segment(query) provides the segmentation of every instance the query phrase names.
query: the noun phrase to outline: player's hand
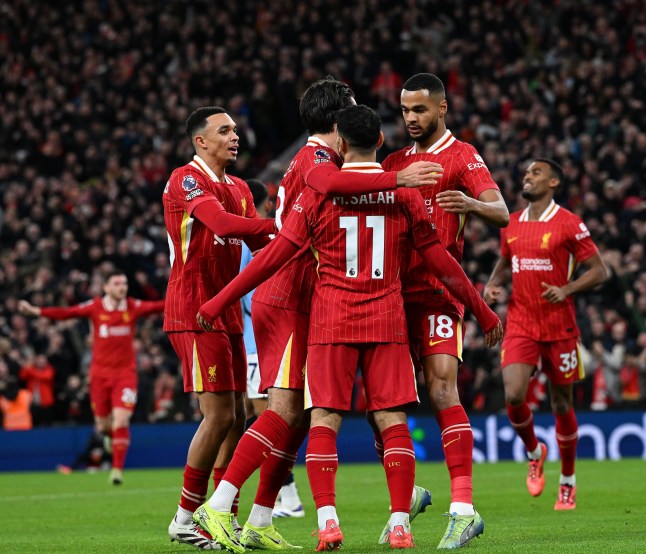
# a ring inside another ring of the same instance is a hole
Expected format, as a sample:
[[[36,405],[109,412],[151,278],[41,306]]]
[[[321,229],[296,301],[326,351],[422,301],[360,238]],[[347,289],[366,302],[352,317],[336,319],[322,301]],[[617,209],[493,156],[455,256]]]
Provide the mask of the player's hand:
[[[503,291],[503,287],[490,284],[487,284],[484,289],[483,298],[485,302],[489,305],[491,305],[498,301]]]
[[[40,316],[40,308],[34,306],[25,300],[21,300],[18,304],[18,310],[20,314],[27,316]]]
[[[208,322],[200,312],[199,311],[196,317],[199,325],[205,331],[214,331],[214,327]]]
[[[432,162],[419,161],[411,164],[407,167],[397,173],[397,186],[406,187],[410,187],[431,186],[437,184],[441,178],[443,173],[443,167],[439,164]]]
[[[438,193],[436,196],[436,201],[438,205],[446,211],[452,213],[460,213],[465,214],[473,211],[474,199],[460,191],[454,190],[449,190]]]
[[[543,282],[540,284],[546,289],[541,295],[541,297],[546,299],[549,302],[553,304],[559,303],[564,301],[568,296],[563,287],[560,287]]]
[[[489,332],[485,334],[485,345],[490,348],[494,347],[496,345],[502,341],[503,335],[503,328],[502,323],[498,320],[498,324]]]

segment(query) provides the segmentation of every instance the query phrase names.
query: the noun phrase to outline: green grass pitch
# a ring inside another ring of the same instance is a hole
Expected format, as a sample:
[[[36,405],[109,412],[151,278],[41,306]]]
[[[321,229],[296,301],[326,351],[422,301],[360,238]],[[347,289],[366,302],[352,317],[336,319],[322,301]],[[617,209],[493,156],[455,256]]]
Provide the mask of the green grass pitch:
[[[182,469],[125,471],[125,484],[118,488],[108,484],[107,473],[88,474],[26,473],[0,474],[0,553],[188,553],[197,551],[191,547],[169,542],[166,530],[178,500]],[[546,465],[546,491],[538,498],[531,498],[524,487],[525,465],[507,462],[474,466],[475,503],[485,522],[485,534],[468,546],[472,552],[640,553],[646,553],[646,463],[642,460],[625,460],[618,462],[597,462],[586,460],[577,463],[578,496],[577,509],[572,512],[553,511],[560,467],[553,462]],[[388,498],[382,466],[374,465],[341,465],[337,479],[337,506],[345,539],[342,551],[349,553],[384,553],[390,549],[375,543],[388,516]],[[435,550],[448,521],[441,516],[449,506],[449,483],[447,471],[443,464],[419,463],[416,483],[432,489],[433,505],[413,523],[413,530],[419,552]],[[314,551],[315,539],[310,534],[316,527],[316,518],[304,467],[296,466],[296,477],[307,514],[304,519],[274,520],[279,529],[290,542],[304,546],[306,552]],[[257,481],[255,476],[244,489],[240,504],[242,522],[248,513]]]

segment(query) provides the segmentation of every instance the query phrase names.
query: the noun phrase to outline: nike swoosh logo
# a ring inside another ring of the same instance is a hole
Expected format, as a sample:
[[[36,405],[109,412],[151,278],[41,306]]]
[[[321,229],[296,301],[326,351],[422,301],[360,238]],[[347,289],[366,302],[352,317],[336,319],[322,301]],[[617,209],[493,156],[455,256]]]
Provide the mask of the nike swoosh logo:
[[[513,242],[519,238],[520,237],[511,237],[507,239],[507,242],[508,244]]]
[[[457,438],[452,440],[447,443],[443,443],[443,447],[445,448],[457,441],[458,441],[462,438],[460,437]]]
[[[434,346],[443,342],[445,342],[449,339],[440,339],[442,340],[435,341],[431,340],[430,342],[429,340],[429,346],[433,347]]]
[[[573,370],[569,372],[564,374],[565,379],[566,378],[569,378],[573,375],[576,370]]]

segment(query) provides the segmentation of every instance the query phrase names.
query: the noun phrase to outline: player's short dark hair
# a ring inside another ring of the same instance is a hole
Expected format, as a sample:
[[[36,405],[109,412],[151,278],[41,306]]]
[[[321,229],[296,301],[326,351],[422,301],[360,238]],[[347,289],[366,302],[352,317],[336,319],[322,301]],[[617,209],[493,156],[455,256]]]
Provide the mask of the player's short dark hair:
[[[301,98],[299,108],[301,120],[310,135],[319,133],[323,134],[333,132],[337,111],[353,104],[354,93],[349,85],[335,79],[330,75],[309,86]]]
[[[118,269],[113,269],[109,271],[104,275],[104,283],[108,283],[111,278],[117,276],[127,276],[125,272],[125,271]]]
[[[195,135],[206,126],[208,117],[216,114],[225,113],[227,112],[224,108],[217,106],[207,106],[198,108],[190,114],[186,121],[186,131],[191,141]]]
[[[561,166],[555,161],[551,159],[547,158],[537,158],[533,160],[534,163],[539,162],[547,164],[550,168],[551,172],[551,177],[556,178],[559,182],[558,188],[561,188],[565,183],[565,177],[564,172]]]
[[[365,105],[353,105],[337,111],[337,132],[348,144],[352,148],[364,151],[369,151],[374,150],[378,143],[381,129],[381,121],[379,115],[373,110]]]
[[[403,85],[403,89],[409,91],[427,90],[430,95],[440,94],[445,95],[445,90],[444,85],[440,78],[433,74],[427,73],[419,73],[409,78]]]
[[[257,179],[247,179],[246,182],[250,189],[253,197],[254,206],[257,208],[264,202],[267,200],[269,194],[267,189],[264,183]]]

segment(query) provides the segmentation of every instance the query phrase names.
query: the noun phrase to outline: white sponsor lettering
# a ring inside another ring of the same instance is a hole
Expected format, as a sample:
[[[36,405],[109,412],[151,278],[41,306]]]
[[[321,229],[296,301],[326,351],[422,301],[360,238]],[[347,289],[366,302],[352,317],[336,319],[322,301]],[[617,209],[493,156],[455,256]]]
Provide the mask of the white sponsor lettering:
[[[625,440],[640,441],[643,448],[642,458],[646,460],[646,414],[644,414],[641,424],[628,422],[617,425],[606,437],[604,431],[595,424],[584,424],[579,426],[578,431],[579,441],[592,441],[595,460],[622,460],[621,443]],[[501,443],[512,443],[513,459],[518,462],[526,462],[527,458],[524,445],[511,426],[506,425],[499,428],[497,416],[493,415],[486,418],[484,429],[480,429],[472,426],[475,446],[473,450],[473,458],[475,462],[498,462]],[[538,440],[545,443],[548,449],[548,460],[557,462],[559,449],[556,439],[554,426],[545,427],[535,424],[535,433]]]
[[[467,166],[469,170],[473,170],[479,168],[487,168],[486,164],[479,162],[475,163],[471,163],[467,164]]]
[[[99,327],[99,337],[104,338],[112,337],[127,336],[131,334],[131,327],[126,325],[122,326],[110,326],[106,324],[101,324]]]
[[[199,189],[195,189],[195,190],[186,195],[185,200],[189,201],[204,194],[203,190]]]
[[[521,271],[552,271],[554,268],[553,264],[550,258],[519,258],[516,256],[512,256],[512,272],[517,273]]]

